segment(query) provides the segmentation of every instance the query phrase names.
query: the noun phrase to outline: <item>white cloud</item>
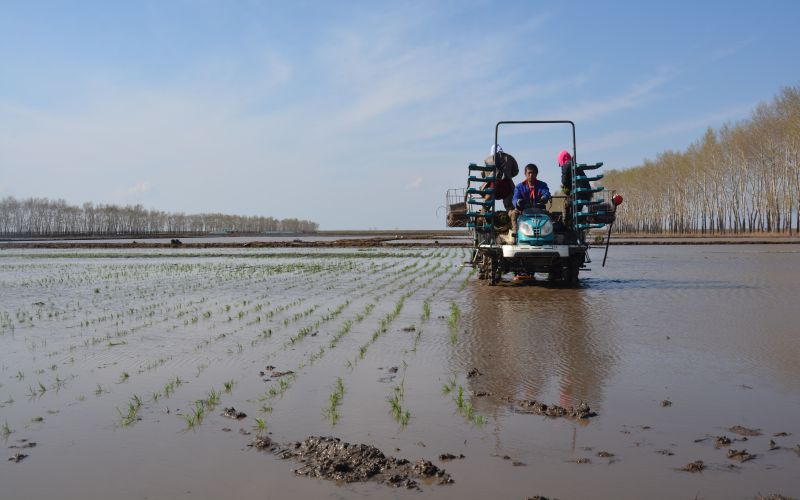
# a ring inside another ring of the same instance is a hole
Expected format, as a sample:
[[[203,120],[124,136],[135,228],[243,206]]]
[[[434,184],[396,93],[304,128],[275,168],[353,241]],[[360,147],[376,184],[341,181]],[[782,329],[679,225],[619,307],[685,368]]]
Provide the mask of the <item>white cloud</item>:
[[[675,77],[675,71],[665,67],[658,70],[656,74],[644,80],[634,84],[623,94],[596,101],[574,103],[562,111],[562,115],[569,116],[575,122],[591,120],[607,114],[622,110],[639,107],[652,99],[655,91]]]
[[[707,128],[731,120],[742,118],[752,111],[754,105],[743,105],[672,122],[655,128],[631,130],[619,130],[583,143],[580,150],[591,153],[619,148],[644,140],[662,138],[694,130],[701,132]]]
[[[148,182],[139,182],[132,186],[126,190],[126,194],[133,196],[143,194],[150,190],[150,186]]]
[[[420,188],[423,182],[423,178],[419,176],[412,181],[405,186],[406,190],[416,190]]]

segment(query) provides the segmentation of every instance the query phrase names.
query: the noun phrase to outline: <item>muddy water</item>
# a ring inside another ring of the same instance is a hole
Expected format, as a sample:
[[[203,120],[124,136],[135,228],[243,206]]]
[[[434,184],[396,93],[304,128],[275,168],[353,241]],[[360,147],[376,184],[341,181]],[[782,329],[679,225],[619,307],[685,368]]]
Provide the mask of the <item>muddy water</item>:
[[[0,421],[0,443],[8,456],[27,454],[20,462],[0,460],[1,498],[366,498],[523,498],[536,495],[563,498],[753,498],[760,493],[800,497],[800,423],[798,306],[800,251],[792,246],[612,247],[608,268],[593,264],[577,290],[550,288],[543,284],[483,286],[458,265],[468,254],[460,249],[393,250],[377,254],[346,252],[293,259],[260,251],[248,256],[147,257],[147,252],[118,259],[94,250],[85,257],[49,257],[43,251],[0,253]],[[389,457],[431,460],[452,475],[453,485],[418,483],[422,491],[398,489],[374,482],[342,484],[293,475],[299,464],[248,447],[258,432],[281,444],[300,441],[311,435],[329,435],[378,447]],[[569,407],[585,401],[597,415],[587,419],[551,418],[519,412],[518,400],[532,400]],[[204,406],[203,421],[188,423],[195,400],[207,400],[213,388],[220,402]],[[737,425],[760,430],[761,435],[744,438],[728,429]],[[222,417],[223,408],[232,406],[248,415],[240,421]],[[726,457],[730,448],[756,455],[744,463]],[[701,473],[684,472],[679,469],[700,459],[706,467]],[[715,437],[725,435],[733,440],[729,447],[715,448]],[[330,406],[340,378],[343,391],[337,405]],[[128,420],[128,402],[142,400]],[[441,462],[443,452],[465,457]],[[256,416],[266,424],[259,432]]]

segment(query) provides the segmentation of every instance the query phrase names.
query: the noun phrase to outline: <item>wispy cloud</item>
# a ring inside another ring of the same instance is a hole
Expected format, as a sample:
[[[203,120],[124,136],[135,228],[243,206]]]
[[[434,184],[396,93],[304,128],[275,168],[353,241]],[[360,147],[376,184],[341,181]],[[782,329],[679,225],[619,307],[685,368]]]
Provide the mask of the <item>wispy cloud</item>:
[[[751,45],[756,41],[756,37],[752,36],[743,40],[730,44],[727,46],[714,49],[709,54],[707,62],[713,62],[734,56],[740,53],[742,50]]]
[[[412,181],[405,186],[406,190],[416,190],[420,188],[423,182],[423,177],[419,176]]]
[[[752,111],[754,105],[748,104],[717,111],[710,113],[676,121],[654,128],[642,130],[619,130],[583,143],[580,148],[586,152],[591,153],[623,147],[644,140],[649,140],[667,137],[694,130],[700,132],[709,127],[729,121],[742,118]]]
[[[615,112],[639,107],[654,98],[655,91],[671,80],[675,76],[675,71],[667,67],[662,67],[653,75],[630,86],[624,93],[595,101],[574,103],[564,109],[562,113],[571,117],[572,121],[587,121]]]

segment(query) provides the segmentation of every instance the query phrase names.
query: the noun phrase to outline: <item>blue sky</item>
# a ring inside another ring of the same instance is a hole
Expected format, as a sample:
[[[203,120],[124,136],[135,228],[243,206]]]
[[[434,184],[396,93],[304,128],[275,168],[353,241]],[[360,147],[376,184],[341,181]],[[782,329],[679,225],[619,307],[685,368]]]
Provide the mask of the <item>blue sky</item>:
[[[63,198],[72,203],[137,203],[167,211],[208,212],[307,218],[319,222],[322,229],[377,228],[443,228],[444,190],[465,185],[466,164],[481,161],[489,152],[498,120],[569,119],[576,121],[579,161],[602,161],[611,168],[629,168],[667,149],[683,149],[706,129],[746,118],[758,103],[772,98],[782,86],[800,86],[800,40],[796,34],[800,2],[535,2],[378,2],[144,1],[0,1],[0,196]],[[570,145],[568,129],[520,127],[501,130],[500,144],[522,163],[538,163],[541,179],[558,188],[557,151]]]

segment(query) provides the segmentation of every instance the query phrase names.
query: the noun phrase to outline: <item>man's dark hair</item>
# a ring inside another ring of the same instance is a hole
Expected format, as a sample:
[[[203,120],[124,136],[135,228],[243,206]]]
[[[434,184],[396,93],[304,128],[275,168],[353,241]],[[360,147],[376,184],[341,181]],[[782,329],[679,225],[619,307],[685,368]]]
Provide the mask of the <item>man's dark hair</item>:
[[[525,166],[525,171],[532,171],[538,175],[538,168],[535,164],[531,163],[530,163]]]

